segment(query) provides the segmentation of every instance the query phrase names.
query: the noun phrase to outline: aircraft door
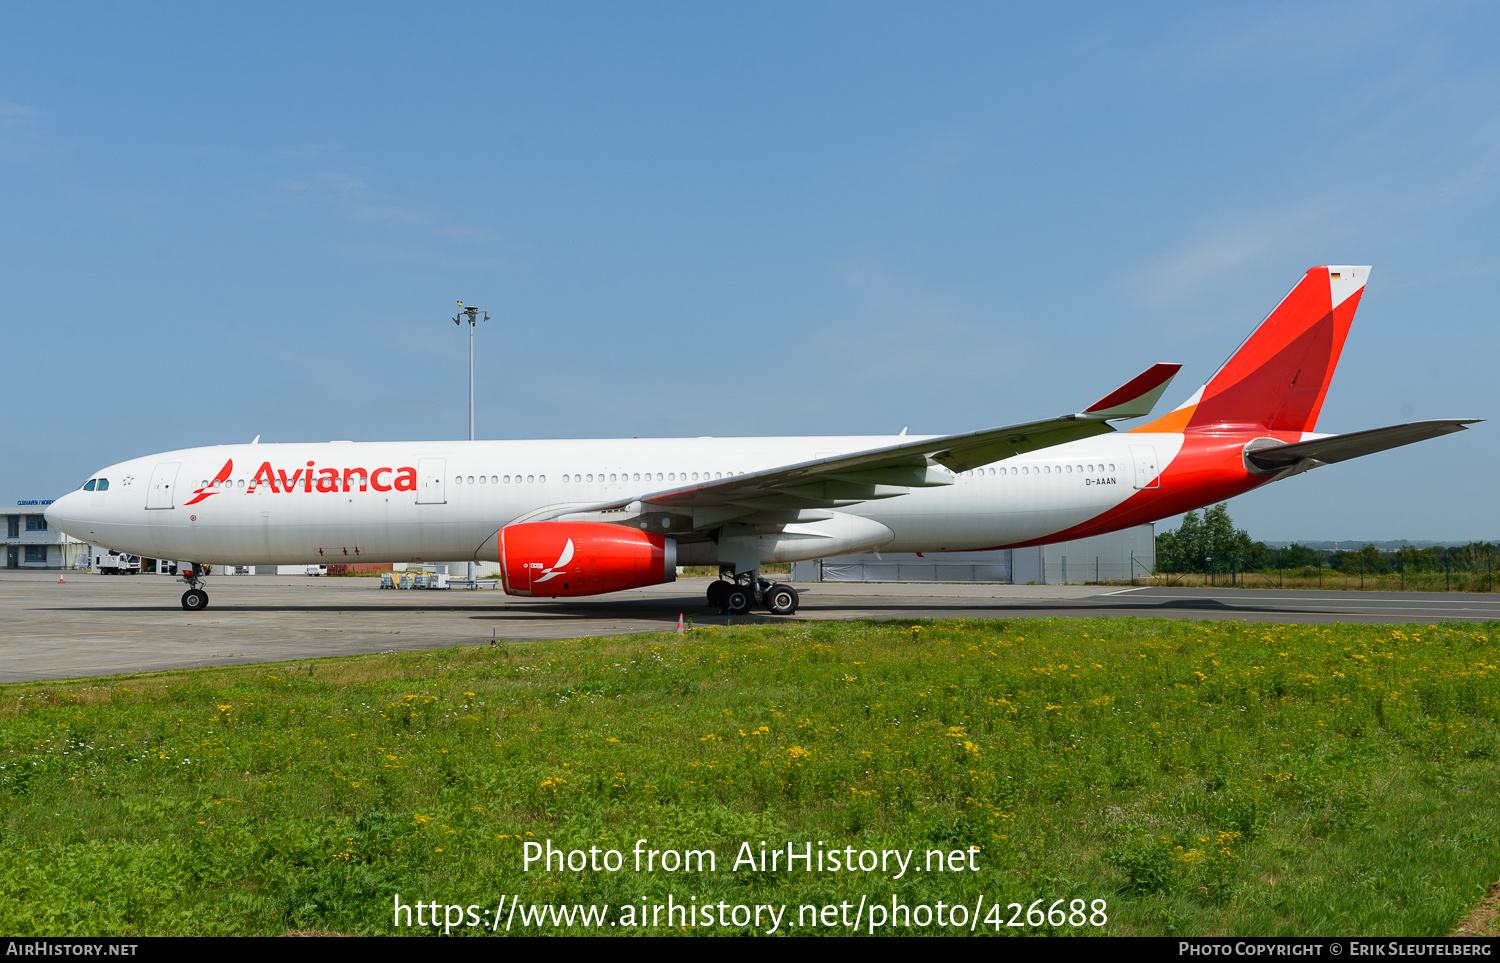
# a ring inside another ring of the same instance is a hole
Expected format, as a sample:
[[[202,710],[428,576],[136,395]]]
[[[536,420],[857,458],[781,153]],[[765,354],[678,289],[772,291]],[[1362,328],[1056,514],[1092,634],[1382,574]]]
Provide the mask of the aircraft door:
[[[1130,445],[1134,466],[1134,477],[1133,488],[1138,489],[1156,489],[1160,487],[1160,473],[1156,453],[1153,445]]]
[[[416,500],[418,504],[446,504],[444,484],[446,458],[421,458],[418,464],[418,488]]]
[[[146,509],[172,509],[174,505],[174,490],[180,463],[159,463],[153,471],[147,495]]]

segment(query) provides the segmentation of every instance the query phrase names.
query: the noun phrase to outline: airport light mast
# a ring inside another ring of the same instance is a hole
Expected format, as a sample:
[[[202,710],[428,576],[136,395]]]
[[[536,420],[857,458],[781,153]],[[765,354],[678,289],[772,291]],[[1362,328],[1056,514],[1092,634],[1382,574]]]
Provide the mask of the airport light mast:
[[[483,312],[483,319],[478,317],[482,310],[474,306],[465,306],[463,301],[457,302],[459,313],[452,319],[456,325],[460,325],[465,318],[470,325],[469,350],[469,397],[468,420],[468,437],[470,441],[475,440],[474,390],[474,332],[480,320],[489,321],[488,311]],[[471,560],[467,567],[467,582],[470,589],[477,589],[476,568],[475,563]]]
[[[471,441],[475,438],[474,423],[474,330],[479,320],[488,321],[489,317],[487,311],[483,312],[483,319],[477,318],[482,309],[472,306],[465,306],[463,302],[458,301],[459,313],[452,319],[456,325],[460,325],[465,318],[471,326],[469,342],[469,411],[468,436]]]

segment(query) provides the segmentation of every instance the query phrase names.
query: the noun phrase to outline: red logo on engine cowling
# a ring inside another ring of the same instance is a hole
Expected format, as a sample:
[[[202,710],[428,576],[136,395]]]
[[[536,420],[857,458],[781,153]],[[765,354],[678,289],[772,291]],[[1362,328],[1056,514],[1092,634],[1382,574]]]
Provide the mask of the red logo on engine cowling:
[[[537,522],[508,526],[499,532],[503,584],[507,594],[538,597],[585,596],[659,584],[675,579],[675,542],[667,536],[639,531],[621,526],[589,522]]]

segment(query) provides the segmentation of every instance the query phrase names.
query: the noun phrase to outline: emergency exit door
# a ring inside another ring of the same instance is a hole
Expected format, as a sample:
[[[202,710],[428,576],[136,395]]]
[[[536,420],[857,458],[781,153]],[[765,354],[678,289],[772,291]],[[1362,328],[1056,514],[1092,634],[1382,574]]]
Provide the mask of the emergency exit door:
[[[1130,445],[1134,466],[1134,480],[1133,487],[1137,489],[1155,489],[1160,487],[1160,471],[1154,446],[1148,445]]]

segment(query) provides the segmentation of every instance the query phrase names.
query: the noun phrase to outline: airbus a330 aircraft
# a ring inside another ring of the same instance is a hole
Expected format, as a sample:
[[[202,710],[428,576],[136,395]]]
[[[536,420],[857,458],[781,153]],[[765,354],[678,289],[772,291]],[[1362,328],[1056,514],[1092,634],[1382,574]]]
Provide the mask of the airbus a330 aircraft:
[[[499,561],[506,593],[533,597],[583,596],[671,582],[678,564],[717,564],[722,574],[709,590],[709,602],[739,614],[760,603],[777,615],[797,609],[797,591],[759,577],[760,565],[880,550],[937,552],[1019,547],[1107,533],[1214,503],[1309,469],[1460,430],[1477,419],[1427,421],[1338,435],[1315,434],[1316,422],[1368,275],[1367,266],[1322,266],[1311,269],[1212,378],[1177,409],[1147,424],[1119,433],[1111,422],[1147,416],[1181,366],[1159,363],[1077,414],[957,435],[930,436],[652,439],[231,445],[175,451],[111,465],[46,509],[47,522],[72,536],[132,554],[188,560],[183,608],[204,608],[203,561],[251,564],[346,562]]]

